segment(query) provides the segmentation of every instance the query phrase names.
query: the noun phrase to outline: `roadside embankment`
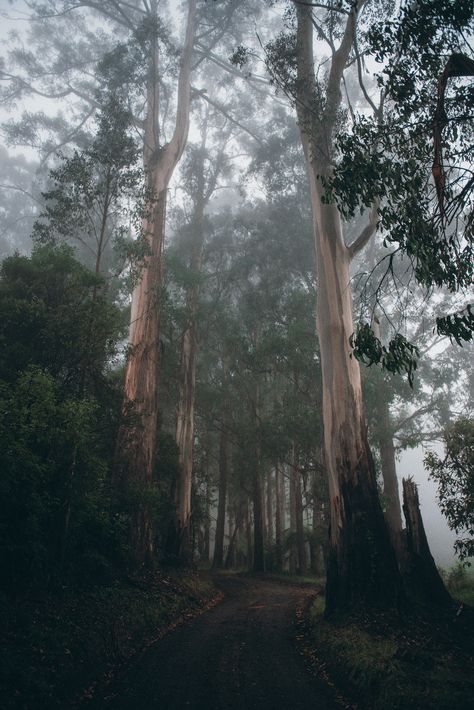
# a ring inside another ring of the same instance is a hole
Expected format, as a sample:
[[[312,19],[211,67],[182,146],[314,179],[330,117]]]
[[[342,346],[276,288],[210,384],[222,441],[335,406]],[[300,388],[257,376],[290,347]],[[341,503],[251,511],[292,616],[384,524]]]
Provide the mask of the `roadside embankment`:
[[[0,596],[0,623],[2,631],[0,642],[0,684],[3,710],[51,710],[81,703],[81,698],[93,694],[97,684],[105,684],[115,671],[180,623],[208,608],[222,596],[208,576],[176,571],[172,573],[158,572],[137,578],[122,580],[108,586],[82,589],[64,588],[61,592],[35,599],[13,600]]]

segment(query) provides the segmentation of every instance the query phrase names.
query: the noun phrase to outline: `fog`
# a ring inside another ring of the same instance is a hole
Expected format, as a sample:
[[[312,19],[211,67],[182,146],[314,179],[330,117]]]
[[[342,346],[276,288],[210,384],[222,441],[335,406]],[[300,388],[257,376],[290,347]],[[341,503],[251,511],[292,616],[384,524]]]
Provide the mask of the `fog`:
[[[354,10],[294,2],[83,2],[2,2],[0,243],[5,324],[1,336],[7,348],[0,373],[13,423],[40,410],[48,444],[20,427],[3,431],[25,455],[8,462],[10,477],[25,476],[38,509],[30,514],[40,530],[56,530],[44,545],[46,562],[61,576],[65,562],[91,535],[87,520],[107,520],[97,552],[106,568],[113,546],[140,567],[154,559],[266,570],[325,573],[325,562],[335,554],[342,568],[333,581],[345,599],[345,561],[353,554],[368,566],[357,577],[363,581],[375,563],[374,580],[398,575],[404,526],[401,479],[412,476],[418,487],[424,525],[437,565],[451,567],[455,537],[439,508],[436,494],[447,478],[459,487],[444,493],[444,502],[463,501],[464,527],[469,527],[469,505],[462,487],[473,408],[471,283],[472,275],[472,179],[468,168],[472,144],[464,133],[470,60],[446,73],[438,56],[429,68],[416,50],[420,29],[404,18],[407,75],[396,71],[399,55],[374,3],[362,3],[355,27],[344,24]],[[450,470],[443,460],[450,433],[461,432]],[[429,478],[422,461],[429,449],[437,453],[430,465],[439,482]],[[43,480],[30,473],[31,462],[49,472]],[[470,53],[461,38],[457,53]],[[31,401],[24,395],[32,378]]]
[[[419,448],[402,452],[397,465],[399,479],[409,476],[413,477],[419,489],[420,506],[432,554],[437,564],[448,570],[456,561],[453,547],[456,535],[448,526],[445,516],[441,513],[437,499],[437,487],[435,482],[429,479],[428,475],[423,465],[423,460],[425,453],[424,448]],[[442,446],[430,445],[429,449],[433,449],[442,455]],[[400,487],[400,495],[402,495],[401,486]]]

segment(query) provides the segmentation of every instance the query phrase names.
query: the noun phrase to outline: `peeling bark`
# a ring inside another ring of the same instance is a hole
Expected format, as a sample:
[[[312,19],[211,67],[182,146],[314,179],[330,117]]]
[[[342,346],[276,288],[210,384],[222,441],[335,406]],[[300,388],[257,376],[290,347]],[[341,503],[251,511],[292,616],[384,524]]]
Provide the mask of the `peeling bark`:
[[[186,34],[180,65],[175,130],[169,143],[160,146],[159,115],[159,61],[158,38],[155,37],[150,60],[146,107],[144,150],[143,158],[148,188],[154,199],[148,206],[142,227],[148,241],[149,250],[138,282],[132,296],[131,318],[129,338],[129,354],[126,367],[124,393],[125,410],[132,405],[135,419],[134,425],[124,425],[120,428],[117,445],[116,481],[127,496],[127,489],[132,489],[139,500],[132,513],[131,528],[131,548],[134,566],[149,565],[153,562],[154,542],[152,516],[146,493],[153,485],[153,474],[156,455],[156,437],[158,413],[158,378],[160,295],[162,284],[162,254],[165,226],[167,189],[175,168],[180,159],[186,143],[189,125],[191,59],[195,28],[196,0],[189,0]],[[151,13],[157,16],[157,4],[154,0]]]
[[[420,509],[417,487],[412,479],[403,479],[403,509],[406,522],[406,556],[404,574],[404,578],[407,584],[410,595],[419,601],[430,605],[434,603],[441,606],[448,606],[452,604],[452,600],[440,576],[430,551],[424,527]]]
[[[297,3],[297,108],[302,142],[308,169],[313,214],[318,281],[317,324],[321,355],[325,465],[328,471],[330,502],[330,540],[327,579],[326,613],[357,608],[363,605],[396,605],[400,596],[401,580],[378,497],[373,463],[368,444],[366,424],[363,410],[361,380],[358,362],[351,356],[349,338],[353,332],[352,301],[349,270],[351,254],[344,242],[340,217],[336,204],[324,202],[325,192],[322,179],[330,177],[333,133],[341,99],[340,83],[353,40],[360,3],[351,9],[339,47],[333,54],[327,87],[326,104],[319,117],[312,108],[318,105],[313,59],[313,29],[310,6]]]

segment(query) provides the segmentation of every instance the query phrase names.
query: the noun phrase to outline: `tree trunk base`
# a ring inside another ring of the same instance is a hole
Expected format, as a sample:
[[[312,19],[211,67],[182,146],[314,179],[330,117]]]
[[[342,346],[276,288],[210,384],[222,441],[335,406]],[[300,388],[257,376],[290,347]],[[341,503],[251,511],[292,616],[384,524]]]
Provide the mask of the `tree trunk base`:
[[[403,479],[403,511],[406,519],[405,542],[405,558],[403,562],[403,577],[409,595],[419,602],[427,605],[450,606],[454,602],[445,587],[430,551],[420,510],[418,492],[413,479]]]

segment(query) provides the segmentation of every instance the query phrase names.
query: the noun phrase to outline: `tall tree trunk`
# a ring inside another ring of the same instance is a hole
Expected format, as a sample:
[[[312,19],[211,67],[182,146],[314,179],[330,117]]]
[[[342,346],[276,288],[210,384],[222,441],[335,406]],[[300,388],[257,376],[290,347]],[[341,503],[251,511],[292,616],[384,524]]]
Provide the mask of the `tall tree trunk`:
[[[388,400],[382,395],[376,403],[377,423],[376,429],[381,459],[381,464],[385,505],[385,517],[394,549],[400,566],[402,565],[405,552],[405,545],[402,528],[402,516],[396,465],[395,449],[393,441],[394,430],[392,425]],[[374,330],[375,336],[382,340],[381,328],[377,312],[374,312]],[[372,239],[370,253],[370,269],[376,268],[374,242]]]
[[[302,142],[308,168],[314,226],[318,281],[317,322],[321,356],[325,461],[329,478],[330,510],[330,541],[327,576],[326,611],[328,615],[338,610],[350,610],[365,605],[397,605],[401,591],[401,582],[395,557],[379,501],[373,463],[368,445],[366,425],[363,409],[360,372],[357,360],[351,356],[349,339],[353,332],[352,303],[349,268],[353,249],[345,246],[337,204],[325,202],[324,179],[330,179],[333,132],[341,102],[341,79],[353,42],[357,12],[364,2],[360,2],[350,11],[340,45],[333,55],[326,90],[326,103],[321,117],[315,117],[313,107],[318,105],[313,58],[313,29],[310,6],[297,3],[297,106]]]
[[[179,452],[179,472],[176,489],[175,500],[176,509],[175,526],[176,555],[182,559],[187,557],[187,539],[191,507],[190,493],[193,471],[194,431],[194,420],[196,389],[196,373],[198,345],[197,320],[200,288],[199,279],[202,269],[204,238],[204,216],[206,207],[216,187],[225,159],[223,147],[218,155],[212,173],[206,177],[206,151],[208,123],[210,110],[208,104],[201,131],[201,144],[196,167],[196,183],[193,196],[194,206],[192,225],[192,242],[190,264],[190,269],[194,282],[192,286],[186,290],[186,303],[187,319],[182,338],[179,386],[176,426],[176,441]]]
[[[254,539],[253,570],[256,572],[262,572],[265,570],[264,557],[264,544],[263,505],[263,498],[262,483],[260,465],[260,456],[258,451],[254,472],[253,489],[253,506],[254,528]]]
[[[298,556],[296,541],[296,478],[294,470],[294,459],[289,467],[289,491],[290,521],[290,525],[289,566],[289,571],[291,575],[297,574]]]
[[[379,428],[380,426],[379,441],[383,482],[383,489],[386,507],[385,516],[394,548],[400,564],[403,553],[403,544],[402,519],[396,464],[395,449],[393,441],[393,430],[391,424],[388,403],[384,400],[378,404]]]
[[[160,299],[162,284],[162,253],[164,238],[167,191],[170,180],[186,144],[189,124],[191,59],[195,28],[196,0],[189,0],[186,33],[179,74],[175,130],[169,143],[160,146],[159,110],[160,106],[160,76],[158,39],[155,35],[149,69],[144,142],[144,164],[148,187],[154,198],[148,206],[147,215],[142,226],[148,242],[149,250],[139,281],[133,292],[129,341],[129,355],[126,366],[124,393],[125,407],[133,406],[136,424],[120,427],[117,445],[117,479],[122,486],[130,487],[144,497],[133,511],[131,523],[131,546],[133,561],[136,566],[152,563],[154,536],[150,505],[146,501],[146,491],[153,486],[153,474],[156,455],[156,441],[158,410],[157,382],[158,378]],[[152,7],[157,20],[157,1],[153,0]]]
[[[262,472],[261,447],[260,412],[260,389],[257,383],[255,394],[255,401],[251,402],[254,426],[255,446],[254,452],[252,489],[253,505],[254,538],[253,553],[253,570],[256,572],[263,572],[265,568],[264,551],[264,541],[265,537],[264,526],[264,502]],[[255,342],[257,342],[258,337],[257,333],[254,333]]]
[[[313,518],[312,523],[313,533],[311,537],[311,570],[314,574],[321,575],[325,574],[326,569],[325,562],[325,537],[327,537],[327,527],[325,523],[324,508],[324,504],[316,494],[314,490],[312,507],[313,511]]]
[[[306,556],[304,532],[303,509],[301,479],[301,474],[299,468],[299,454],[297,446],[293,443],[293,451],[292,474],[294,478],[294,495],[295,501],[294,505],[295,519],[297,570],[298,574],[303,575],[306,571]]]
[[[203,561],[209,561],[210,555],[210,514],[211,504],[210,485],[208,480],[206,483],[206,509],[204,527],[203,552]]]
[[[181,357],[181,368],[176,430],[176,438],[179,454],[179,468],[175,490],[175,503],[176,509],[175,522],[175,554],[184,560],[189,556],[189,526],[191,514],[191,497],[194,445],[194,417],[197,350],[196,319],[198,304],[199,286],[195,285],[187,292],[187,302],[188,318],[182,340]],[[193,257],[191,263],[191,270],[197,274],[201,269],[202,247],[202,224],[203,212],[195,222],[196,230],[196,236],[201,243],[193,248]]]
[[[240,504],[235,514],[234,525],[232,533],[230,536],[228,549],[225,561],[225,569],[235,568],[236,564],[236,543],[239,533],[241,529],[243,520],[242,505]]]
[[[276,558],[276,565],[278,570],[283,570],[283,547],[285,523],[285,488],[282,464],[277,462],[275,466],[275,536]]]
[[[266,527],[267,539],[268,544],[270,547],[273,543],[274,532],[273,527],[273,472],[270,468],[267,475],[266,488],[266,508],[267,516],[266,514],[267,523]]]
[[[224,542],[225,526],[226,504],[227,489],[228,467],[228,437],[226,428],[223,426],[220,436],[219,465],[219,479],[218,506],[213,563],[213,568],[216,569],[222,568],[224,563]]]
[[[253,558],[252,529],[250,507],[247,502],[245,517],[245,528],[247,548],[247,565],[249,570],[254,567]]]
[[[310,547],[311,563],[311,571],[316,575],[322,575],[325,573],[324,554],[323,546],[320,539],[322,533],[324,513],[322,506],[321,501],[314,497],[312,507],[312,538]]]
[[[319,575],[324,575],[326,570],[325,559],[325,555],[327,536],[327,526],[325,520],[325,508],[327,504],[327,498],[322,487],[322,477],[324,469],[323,462],[323,452],[321,452],[320,471],[316,469],[313,474],[312,483],[312,531],[310,551],[311,559],[311,569],[314,574]]]

